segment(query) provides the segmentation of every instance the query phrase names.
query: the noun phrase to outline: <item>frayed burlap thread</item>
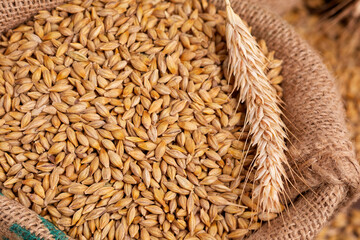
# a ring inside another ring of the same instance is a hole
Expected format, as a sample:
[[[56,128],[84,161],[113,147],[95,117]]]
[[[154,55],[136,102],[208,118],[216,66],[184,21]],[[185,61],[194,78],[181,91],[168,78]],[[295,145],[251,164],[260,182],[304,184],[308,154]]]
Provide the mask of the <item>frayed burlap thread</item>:
[[[261,239],[312,239],[327,222],[339,211],[351,203],[358,195],[360,176],[360,167],[355,158],[355,154],[346,129],[344,109],[333,78],[326,68],[321,59],[310,46],[297,35],[293,29],[276,15],[254,4],[254,1],[270,4],[274,1],[260,0],[236,0],[231,3],[235,11],[252,27],[253,33],[258,39],[264,39],[269,49],[276,51],[276,57],[284,61],[282,74],[285,78],[282,86],[284,90],[285,121],[290,131],[289,161],[294,169],[301,173],[306,182],[296,181],[296,188],[299,192],[293,189],[289,189],[289,194],[294,203],[282,216],[263,226],[255,233],[249,237],[249,240]],[[51,8],[65,0],[0,0],[0,31],[13,28],[33,15],[39,10]],[[32,232],[41,231],[43,235],[47,232],[38,229],[33,219],[40,219],[37,215],[14,201],[0,199],[0,229],[7,227],[8,222],[22,221],[26,219]],[[224,0],[212,0],[218,8],[224,8]],[[21,218],[17,218],[14,212],[27,215]],[[290,1],[278,0],[286,5]],[[52,239],[48,232],[48,238],[43,239]]]

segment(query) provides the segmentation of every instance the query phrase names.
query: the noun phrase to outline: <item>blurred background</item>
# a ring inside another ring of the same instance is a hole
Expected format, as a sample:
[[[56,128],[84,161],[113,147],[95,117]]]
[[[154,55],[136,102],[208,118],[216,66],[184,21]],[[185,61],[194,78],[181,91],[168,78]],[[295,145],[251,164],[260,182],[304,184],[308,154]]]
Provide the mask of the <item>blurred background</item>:
[[[338,86],[341,91],[348,118],[348,127],[351,131],[353,140],[355,144],[358,159],[360,162],[360,0],[303,0],[302,4],[286,13],[284,17],[312,46],[322,56],[325,63],[336,77]],[[318,235],[317,240],[333,239],[346,240],[360,239],[360,201],[347,211],[339,214],[329,226],[328,226]]]

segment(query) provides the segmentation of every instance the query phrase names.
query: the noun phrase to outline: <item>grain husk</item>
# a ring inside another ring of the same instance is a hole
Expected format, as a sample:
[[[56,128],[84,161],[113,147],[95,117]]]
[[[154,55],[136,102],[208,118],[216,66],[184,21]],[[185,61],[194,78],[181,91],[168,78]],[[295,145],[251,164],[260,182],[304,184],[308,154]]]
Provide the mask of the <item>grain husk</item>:
[[[10,130],[1,141],[11,140],[10,146],[1,156],[5,167],[1,168],[8,177],[1,185],[8,197],[19,201],[50,221],[72,238],[89,239],[91,235],[80,231],[96,221],[92,231],[96,237],[121,238],[118,232],[124,218],[126,223],[125,237],[140,238],[138,229],[155,227],[167,230],[160,235],[167,237],[178,236],[222,237],[237,238],[252,232],[236,230],[240,221],[245,229],[254,221],[261,224],[258,209],[248,210],[244,203],[249,203],[252,189],[240,184],[244,179],[257,187],[258,181],[253,174],[246,176],[254,156],[255,146],[248,146],[245,138],[239,140],[239,135],[246,136],[249,130],[244,126],[246,107],[238,104],[237,95],[232,93],[234,81],[225,79],[227,53],[225,43],[225,14],[206,2],[185,1],[178,3],[159,1],[155,4],[148,2],[136,3],[132,1],[109,4],[100,1],[84,2],[75,0],[52,11],[41,11],[33,20],[5,34],[1,57],[1,76],[6,94],[2,99],[3,130]],[[279,71],[272,73],[271,69],[281,69],[281,64],[261,41],[261,50],[267,58],[261,65],[270,75],[268,83],[271,88],[271,79],[278,77]],[[222,212],[227,205],[243,209],[242,215]],[[24,53],[13,56],[13,45],[20,45],[19,51],[31,51],[23,58]],[[226,231],[219,232],[209,228],[213,224],[222,225]],[[281,88],[274,85],[273,93],[282,95]],[[41,162],[34,161],[28,154],[35,154]],[[171,15],[161,15],[162,10],[169,11]],[[161,234],[148,232],[153,238]],[[121,8],[125,15],[115,14]],[[187,56],[190,50],[196,55]],[[202,191],[194,191],[198,185]],[[156,29],[154,35],[149,29]],[[199,218],[202,224],[197,224]]]
[[[284,61],[284,99],[286,106],[286,115],[290,121],[291,130],[299,140],[306,139],[298,142],[291,139],[294,144],[294,149],[298,150],[304,154],[301,159],[295,153],[291,159],[299,163],[306,162],[314,156],[320,157],[318,162],[309,162],[313,173],[305,176],[318,194],[314,195],[312,191],[304,195],[307,201],[299,199],[295,203],[296,210],[289,208],[289,213],[281,219],[275,219],[270,226],[276,226],[276,231],[272,231],[266,226],[261,227],[251,238],[256,239],[260,238],[285,239],[289,236],[295,237],[311,238],[345,202],[350,202],[356,192],[358,175],[357,171],[358,167],[353,158],[347,136],[347,132],[343,130],[344,121],[342,108],[331,77],[319,59],[299,37],[286,25],[278,19],[260,8],[241,2],[234,6],[235,11],[253,27],[253,32],[257,37],[265,39],[270,49],[275,49],[277,53]],[[126,220],[122,220],[115,233],[121,236],[128,227]],[[156,227],[148,227],[147,232],[161,238],[161,230]],[[105,130],[116,130],[116,137],[123,138],[123,134],[112,124],[107,124]],[[100,232],[95,230],[96,225],[94,221],[89,221],[88,226],[94,230],[94,236],[100,237]],[[287,223],[303,222],[295,229],[289,229],[283,220]],[[49,54],[53,51],[45,45],[41,48]],[[328,166],[326,173],[319,170],[318,166]],[[275,34],[267,35],[271,23],[271,29],[276,29]],[[298,191],[307,191],[307,186],[298,186]],[[209,237],[206,233],[200,231],[197,237]],[[334,168],[344,177],[339,179],[337,174],[333,174]],[[314,87],[314,82],[309,80],[313,78],[321,82]],[[176,222],[178,228],[183,227],[184,221]],[[71,55],[80,60],[86,60],[80,55]],[[122,55],[127,59],[128,53],[122,49]],[[325,142],[329,144],[322,144],[314,146],[314,142]],[[294,67],[294,63],[301,63],[301,68]],[[10,197],[14,196],[10,191],[4,191]],[[63,195],[64,204],[68,201],[67,196]],[[309,207],[308,202],[314,203],[315,208]],[[246,217],[251,216],[251,211],[242,216]],[[332,140],[336,143],[336,148],[331,144]],[[304,174],[309,173],[305,165]],[[321,213],[315,209],[321,206]],[[329,163],[339,158],[343,160]],[[334,153],[342,152],[341,157]],[[96,176],[100,177],[101,173],[97,171]],[[298,91],[292,91],[296,85]],[[323,90],[318,96],[319,88]],[[216,3],[219,7],[223,3]],[[204,193],[198,190],[199,195]],[[298,219],[307,219],[304,222]],[[101,62],[102,58],[95,60]],[[162,199],[160,193],[158,200]],[[5,61],[6,65],[11,62]],[[7,160],[14,162],[11,158]],[[97,125],[102,124],[97,121]],[[206,202],[201,202],[205,206]],[[271,37],[275,35],[276,39]],[[295,45],[291,44],[296,41]],[[341,166],[337,163],[341,162]]]

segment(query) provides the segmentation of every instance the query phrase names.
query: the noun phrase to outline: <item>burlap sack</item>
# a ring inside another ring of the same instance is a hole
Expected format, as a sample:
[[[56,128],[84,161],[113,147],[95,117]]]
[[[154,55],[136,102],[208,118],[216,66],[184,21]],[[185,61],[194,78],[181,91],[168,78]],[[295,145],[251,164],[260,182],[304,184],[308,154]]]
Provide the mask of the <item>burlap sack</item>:
[[[31,240],[29,239],[38,240],[65,240],[70,239],[63,232],[58,229],[52,224],[32,211],[24,207],[19,203],[15,201],[9,199],[3,196],[0,196],[0,236],[2,240],[8,239],[9,240]]]
[[[276,50],[276,57],[284,60],[283,71],[284,80],[283,84],[286,121],[291,134],[289,148],[289,160],[294,170],[301,174],[306,183],[298,179],[296,183],[296,190],[289,189],[288,194],[294,202],[282,216],[263,226],[254,234],[250,236],[249,240],[262,239],[312,239],[318,232],[333,216],[337,212],[348,205],[359,195],[360,167],[356,160],[352,145],[349,139],[345,123],[345,115],[340,96],[336,88],[334,79],[328,71],[318,55],[294,31],[288,24],[272,13],[253,3],[253,1],[266,1],[264,0],[242,0],[233,2],[234,10],[252,26],[253,33],[256,37],[265,39],[270,50]],[[0,0],[0,30],[6,28],[13,27],[21,21],[30,16],[39,9],[50,8],[58,4],[62,0]],[[5,201],[0,195],[0,229],[4,229],[0,233],[11,239],[15,239],[7,229],[10,223],[18,223],[32,233],[36,233],[44,239],[55,239],[49,234],[44,238],[45,230],[38,229],[38,225],[32,225],[23,220],[30,217],[36,219],[36,215],[13,201]],[[212,0],[219,8],[223,8],[223,0]],[[16,14],[16,18],[8,17]],[[4,24],[5,19],[11,20]],[[280,0],[284,2],[292,2]]]

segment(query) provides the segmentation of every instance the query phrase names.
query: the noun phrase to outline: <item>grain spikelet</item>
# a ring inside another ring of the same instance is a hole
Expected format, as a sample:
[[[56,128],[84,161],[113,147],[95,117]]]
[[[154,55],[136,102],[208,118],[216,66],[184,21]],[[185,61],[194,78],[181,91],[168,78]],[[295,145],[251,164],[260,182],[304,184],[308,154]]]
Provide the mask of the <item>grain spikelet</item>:
[[[247,110],[246,117],[246,125],[250,125],[251,144],[258,147],[254,163],[257,167],[256,178],[260,183],[254,190],[254,197],[258,197],[261,210],[267,212],[277,212],[281,211],[279,196],[284,190],[283,179],[287,179],[283,164],[287,164],[285,153],[286,148],[285,143],[286,134],[284,130],[285,126],[280,117],[282,113],[279,106],[279,100],[276,94],[264,72],[264,62],[265,56],[261,51],[255,39],[251,34],[249,29],[237,14],[231,8],[229,0],[226,0],[226,12],[227,16],[226,35],[227,47],[229,51],[229,72],[235,79],[233,91],[239,91],[239,101],[246,103]]]

